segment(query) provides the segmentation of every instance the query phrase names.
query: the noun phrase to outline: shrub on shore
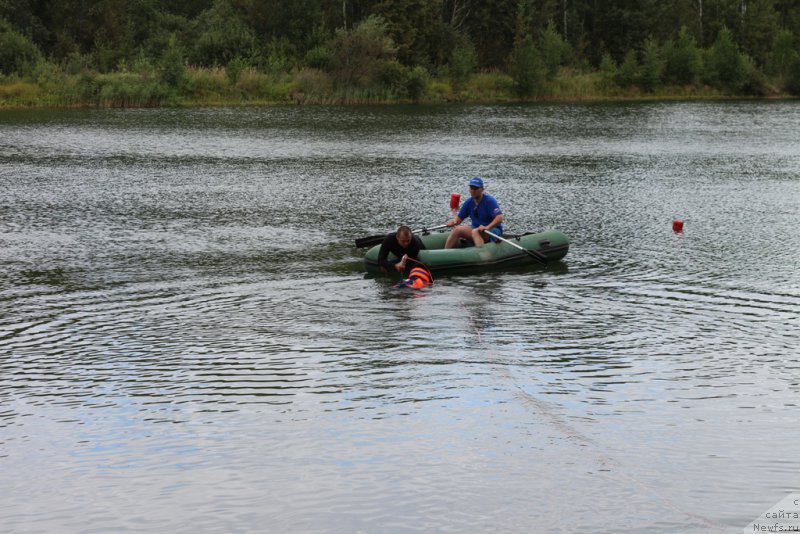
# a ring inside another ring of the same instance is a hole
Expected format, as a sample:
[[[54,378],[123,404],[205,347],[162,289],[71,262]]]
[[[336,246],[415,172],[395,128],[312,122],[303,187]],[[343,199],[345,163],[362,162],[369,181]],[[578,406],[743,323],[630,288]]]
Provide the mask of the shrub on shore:
[[[294,66],[279,43],[272,43],[269,62],[238,55],[232,56],[225,65],[200,66],[187,64],[188,56],[174,34],[165,38],[165,47],[155,62],[142,53],[113,72],[100,72],[92,68],[90,58],[75,53],[62,63],[47,61],[33,50],[25,55],[25,75],[18,72],[0,74],[0,107],[28,106],[144,107],[289,103],[478,102],[679,98],[716,98],[726,96],[800,95],[800,57],[793,47],[796,42],[791,34],[781,34],[773,41],[773,61],[764,75],[753,60],[738,49],[729,31],[723,27],[711,47],[701,50],[685,29],[662,45],[653,39],[647,39],[642,50],[629,50],[618,64],[609,53],[603,54],[597,68],[574,61],[573,53],[551,25],[535,40],[529,35],[519,40],[505,69],[477,70],[470,42],[465,40],[457,46],[468,55],[452,65],[430,70],[422,66],[410,66],[400,62],[384,21],[372,16],[350,30],[339,30],[333,37],[316,45],[305,55],[306,61]],[[22,51],[32,44],[0,25],[0,35]]]

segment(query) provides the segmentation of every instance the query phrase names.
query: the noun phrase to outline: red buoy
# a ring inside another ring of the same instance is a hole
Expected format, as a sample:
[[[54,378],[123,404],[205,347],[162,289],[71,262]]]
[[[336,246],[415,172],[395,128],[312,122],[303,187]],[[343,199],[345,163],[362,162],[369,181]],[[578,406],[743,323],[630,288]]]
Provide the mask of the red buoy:
[[[682,232],[683,230],[684,221],[676,219],[677,220],[673,220],[672,225],[673,231],[676,232]]]
[[[453,192],[455,193],[451,193],[450,204],[450,208],[451,210],[455,210],[459,209],[460,201],[460,195],[461,194]]]

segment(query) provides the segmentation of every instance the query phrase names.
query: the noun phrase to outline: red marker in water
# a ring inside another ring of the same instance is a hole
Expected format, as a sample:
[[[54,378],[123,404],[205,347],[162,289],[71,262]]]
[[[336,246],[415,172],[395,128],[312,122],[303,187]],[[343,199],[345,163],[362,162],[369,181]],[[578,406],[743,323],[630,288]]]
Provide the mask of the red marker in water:
[[[682,232],[683,230],[684,222],[683,220],[675,219],[677,220],[673,220],[672,225],[673,231],[676,232]]]
[[[455,193],[451,193],[450,202],[450,209],[453,210],[457,210],[459,209],[460,201],[460,195],[461,194],[453,192]]]

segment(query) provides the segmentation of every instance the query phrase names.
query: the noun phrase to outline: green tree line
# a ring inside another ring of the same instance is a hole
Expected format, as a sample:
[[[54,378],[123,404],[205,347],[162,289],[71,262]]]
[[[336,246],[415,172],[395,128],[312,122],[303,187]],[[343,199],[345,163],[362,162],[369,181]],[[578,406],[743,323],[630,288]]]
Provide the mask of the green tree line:
[[[54,104],[160,105],[172,103],[240,100],[280,101],[467,100],[471,99],[618,96],[658,94],[800,95],[800,0],[177,0],[0,0],[0,101]]]

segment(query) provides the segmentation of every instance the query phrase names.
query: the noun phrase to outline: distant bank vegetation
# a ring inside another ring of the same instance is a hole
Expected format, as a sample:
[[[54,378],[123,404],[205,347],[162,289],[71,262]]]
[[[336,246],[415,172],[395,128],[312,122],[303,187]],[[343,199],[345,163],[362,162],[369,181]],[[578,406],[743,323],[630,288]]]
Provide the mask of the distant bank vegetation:
[[[677,0],[670,2],[563,0],[277,0],[269,2],[254,0],[149,0],[43,1],[7,0],[0,3],[0,107],[50,106],[57,107],[84,106],[118,107],[308,103],[447,102],[484,102],[650,98],[708,98],[728,96],[800,96],[800,3],[787,0]]]

